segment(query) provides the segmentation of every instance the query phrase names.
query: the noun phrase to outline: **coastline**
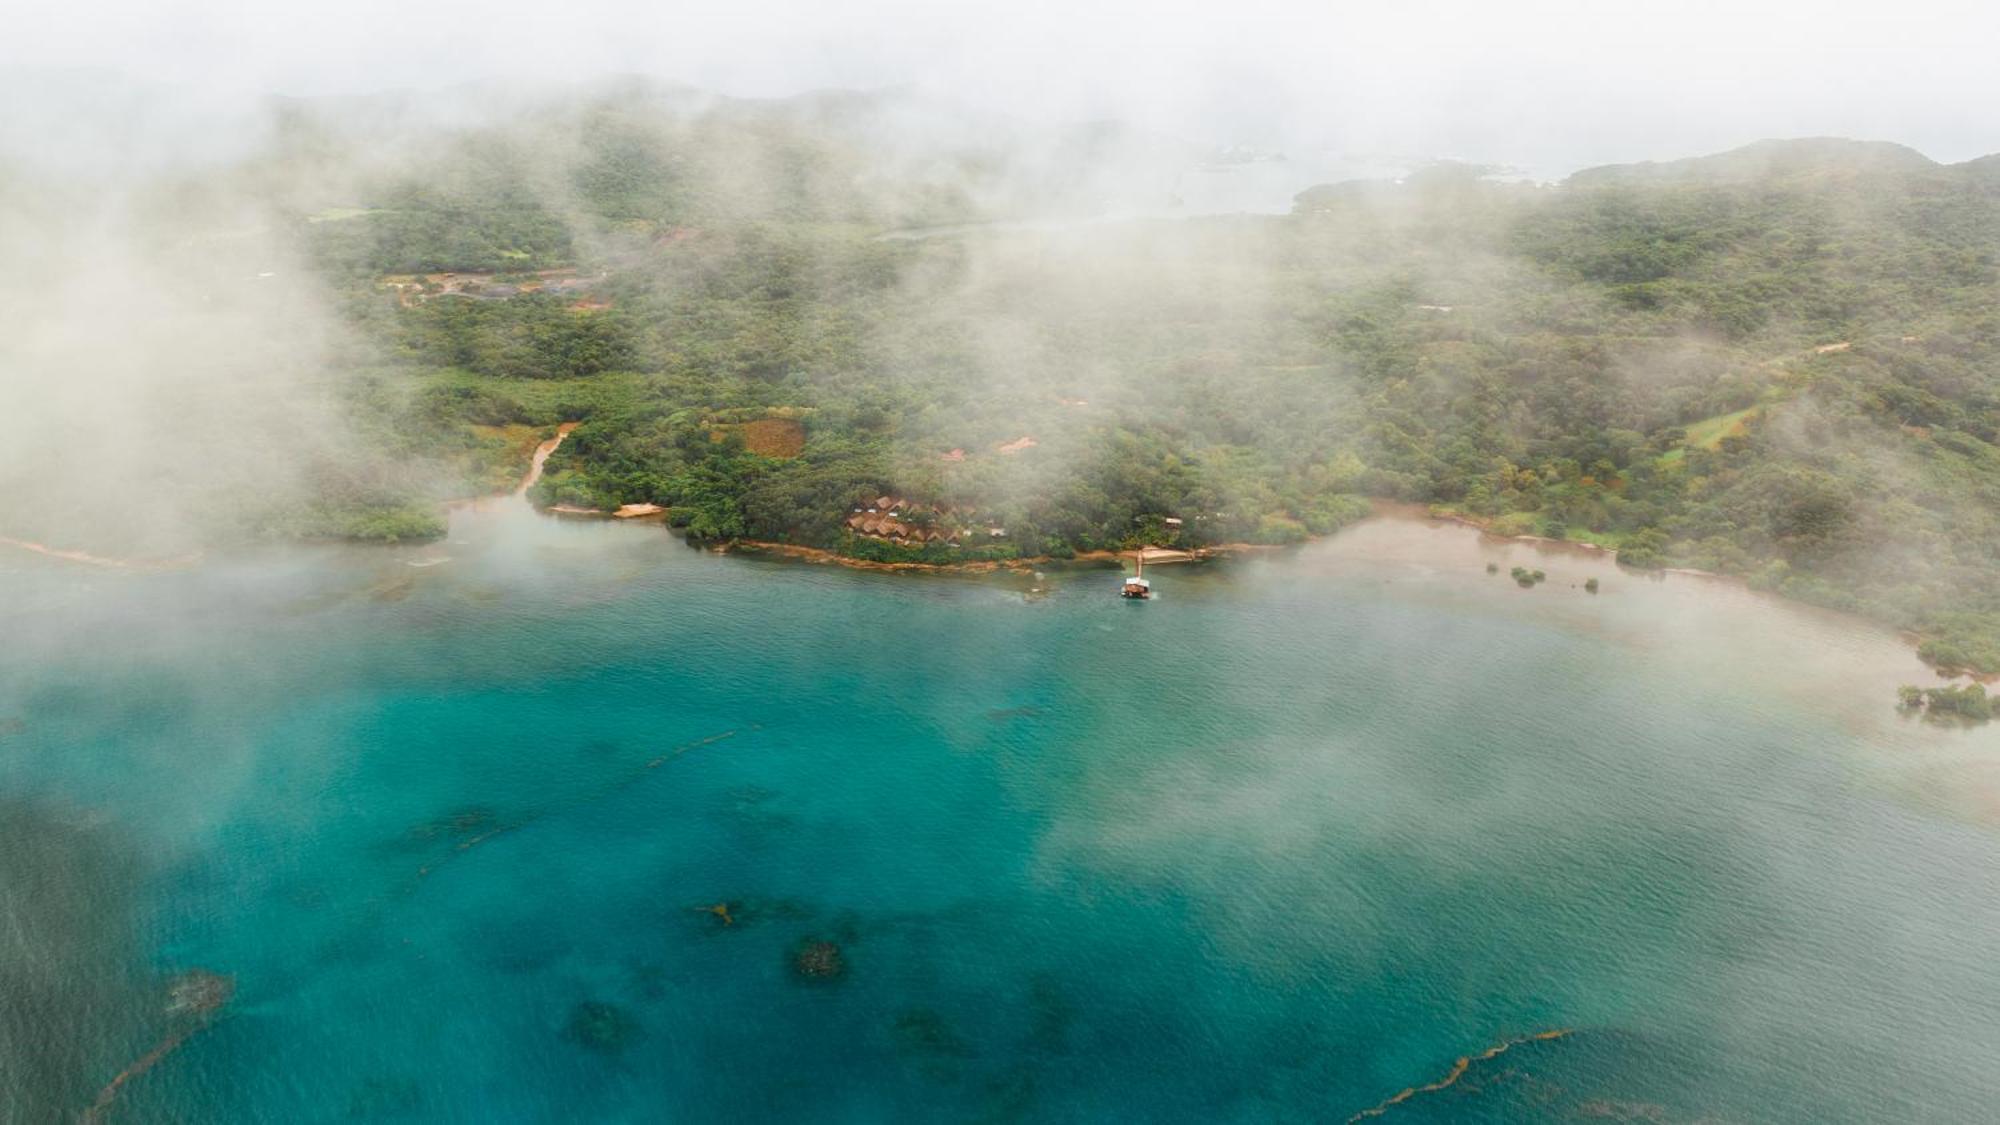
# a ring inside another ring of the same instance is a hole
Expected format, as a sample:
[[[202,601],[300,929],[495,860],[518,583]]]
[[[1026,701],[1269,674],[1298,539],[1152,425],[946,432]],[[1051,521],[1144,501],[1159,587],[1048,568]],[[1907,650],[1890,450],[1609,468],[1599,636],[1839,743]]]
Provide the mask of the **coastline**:
[[[1626,570],[1628,574],[1688,577],[1741,590],[1802,613],[1827,615],[1829,619],[1863,623],[1895,634],[1903,644],[1915,651],[1925,638],[1916,631],[1897,627],[1856,612],[1817,605],[1770,591],[1753,589],[1745,576],[1689,567],[1662,567],[1652,571]],[[1412,518],[1456,525],[1476,530],[1483,538],[1497,542],[1516,542],[1535,545],[1539,548],[1617,561],[1617,549],[1578,541],[1531,535],[1504,535],[1492,532],[1485,522],[1454,512],[1435,512],[1420,504],[1377,500],[1375,517]],[[1989,687],[2000,683],[2000,672],[1980,672],[1962,668],[1948,669],[1925,663],[1925,667],[1948,686],[1976,684]]]
[[[994,574],[1031,572],[1044,567],[1121,562],[1133,558],[1159,565],[1207,561],[1240,555],[1280,552],[1327,542],[1354,528],[1378,520],[1395,520],[1439,526],[1458,526],[1477,533],[1482,541],[1523,544],[1537,550],[1616,564],[1619,551],[1599,544],[1533,535],[1506,535],[1492,532],[1489,521],[1415,502],[1370,498],[1370,515],[1329,533],[1286,544],[1226,543],[1186,550],[1158,547],[1080,552],[1066,558],[1043,555],[1011,559],[937,563],[876,561],[851,557],[829,549],[757,539],[733,539],[710,547],[715,553],[756,555],[877,572]],[[536,508],[526,494],[540,480],[548,459],[581,423],[570,421],[558,424],[553,435],[535,446],[528,467],[512,492],[445,501],[446,510],[490,511],[511,501],[525,501],[533,511],[556,518],[593,521],[665,523],[667,510],[652,504],[631,504],[614,511],[559,504]],[[1664,580],[1668,575],[1693,578],[1750,593],[1792,610],[1827,615],[1829,619],[1864,624],[1895,636],[1904,647],[1915,650],[1924,638],[1859,614],[1815,605],[1767,591],[1751,590],[1745,577],[1686,567],[1668,567],[1650,571],[1619,570],[1621,574]],[[202,553],[163,559],[135,559],[103,556],[0,535],[0,545],[63,561],[125,571],[156,571],[190,566],[203,560]],[[1925,666],[1932,676],[1945,685],[2000,683],[2000,674]]]
[[[1032,570],[1036,565],[1056,561],[1046,557],[939,564],[915,562],[886,562],[853,558],[830,550],[763,540],[733,539],[710,547],[714,553],[776,556],[818,565],[837,565],[852,569],[888,572],[991,573],[1003,570],[1013,571]]]
[[[1315,535],[1295,544],[1220,544],[1190,552],[1172,552],[1180,558],[1157,560],[1149,553],[1147,562],[1209,561],[1233,556],[1288,552],[1332,541],[1348,531],[1376,521],[1390,521],[1438,527],[1456,527],[1475,532],[1484,544],[1518,544],[1544,554],[1558,554],[1599,564],[1616,564],[1617,550],[1600,545],[1540,536],[1496,534],[1476,520],[1454,513],[1437,513],[1422,504],[1374,499],[1370,516],[1326,535]],[[712,548],[715,552],[772,556],[815,564],[884,572],[985,574],[1030,571],[1046,566],[1114,562],[1137,555],[1138,551],[1089,551],[1066,558],[1039,556],[1009,560],[956,563],[879,562],[848,557],[826,549],[748,539],[727,541]],[[1750,587],[1746,578],[1694,568],[1670,567],[1651,571],[1617,570],[1628,579],[1658,581],[1679,578],[1749,596],[1783,610],[1848,626],[1863,626],[1893,639],[1914,658],[1921,636],[1862,615],[1812,604]],[[2000,681],[2000,675],[1946,670],[1921,663],[1935,686],[1991,685]]]
[[[751,539],[732,539],[710,548],[720,554],[775,555],[820,565],[838,565],[853,569],[892,572],[924,572],[981,574],[1002,571],[1029,571],[1045,566],[1060,566],[1078,563],[1112,563],[1139,556],[1139,550],[1095,550],[1062,557],[1044,555],[1002,560],[983,560],[955,563],[890,562],[853,558],[828,549]],[[1156,565],[1208,561],[1233,554],[1285,550],[1289,545],[1233,543],[1188,551],[1148,548],[1144,561]],[[612,513],[594,512],[589,514],[611,517]]]

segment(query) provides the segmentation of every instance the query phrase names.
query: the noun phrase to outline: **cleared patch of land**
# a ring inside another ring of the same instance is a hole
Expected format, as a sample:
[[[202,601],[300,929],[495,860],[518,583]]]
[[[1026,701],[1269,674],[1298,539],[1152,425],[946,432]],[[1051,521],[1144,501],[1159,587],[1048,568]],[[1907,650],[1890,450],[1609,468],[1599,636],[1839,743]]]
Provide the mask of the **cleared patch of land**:
[[[408,307],[436,298],[451,297],[476,300],[502,300],[523,294],[540,292],[561,295],[581,295],[603,280],[605,275],[580,276],[576,268],[564,267],[517,273],[500,273],[481,271],[452,271],[421,274],[389,274],[379,279],[378,285],[395,293],[401,306]],[[527,257],[526,253],[502,252],[505,257]],[[608,307],[608,303],[596,302],[597,307]]]
[[[333,207],[308,215],[306,220],[310,223],[336,222],[382,214],[391,213],[390,209],[361,207]]]
[[[596,375],[562,378],[515,377],[477,374],[457,368],[434,368],[423,372],[416,383],[434,393],[461,395],[486,400],[510,410],[517,410],[531,421],[545,427],[598,412],[628,407],[642,400],[652,385],[646,376],[625,372],[609,372]]]
[[[1703,419],[1689,425],[1686,429],[1685,447],[1671,450],[1660,457],[1661,464],[1672,464],[1684,460],[1686,447],[1714,451],[1726,437],[1743,435],[1751,418],[1763,410],[1762,404],[1740,410]]]
[[[498,493],[513,490],[518,483],[520,465],[532,459],[537,447],[546,437],[548,427],[517,423],[504,425],[473,424],[468,427],[479,437],[486,451],[480,460],[484,468],[483,482],[487,491]]]
[[[725,434],[733,432],[741,436],[746,450],[757,455],[781,459],[795,458],[802,453],[805,443],[805,427],[798,420],[787,418],[765,418],[747,422],[718,425],[713,432],[718,441]]]

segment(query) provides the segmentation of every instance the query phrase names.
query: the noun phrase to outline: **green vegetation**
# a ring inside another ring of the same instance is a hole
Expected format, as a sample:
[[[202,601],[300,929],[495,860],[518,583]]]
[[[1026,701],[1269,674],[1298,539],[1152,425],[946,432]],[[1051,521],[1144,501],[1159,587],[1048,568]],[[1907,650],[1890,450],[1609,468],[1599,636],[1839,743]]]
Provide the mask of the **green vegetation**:
[[[1768,143],[1714,158],[1587,171],[1556,187],[1491,182],[1459,166],[1302,192],[1292,214],[1017,229],[995,224],[930,238],[883,236],[1051,205],[1053,188],[1002,142],[975,155],[941,144],[915,154],[875,143],[905,104],[864,94],[740,104],[633,84],[579,94],[497,124],[439,126],[400,157],[370,159],[368,128],[320,120],[307,102],[284,119],[258,174],[369,168],[272,198],[343,303],[361,432],[392,471],[383,497],[412,504],[494,487],[526,428],[578,420],[533,498],[600,508],[654,502],[696,538],[753,538],[925,562],[1157,545],[1298,541],[1359,519],[1371,497],[1427,503],[1509,534],[1537,534],[1615,547],[1628,568],[1693,567],[1744,576],[1759,588],[1914,629],[1940,667],[2000,671],[2000,264],[2000,182],[1987,162],[1943,167],[1897,147],[1826,141]],[[887,494],[949,513],[963,545],[859,533],[848,521]],[[397,519],[344,516],[356,529],[405,531]],[[1079,148],[1074,183],[1102,173]]]
[[[388,213],[385,209],[358,207],[330,207],[305,217],[307,221],[313,223],[344,221],[350,219],[361,218]]]
[[[1741,438],[1747,434],[1750,420],[1758,414],[1760,407],[1753,406],[1700,420],[1687,426],[1682,444],[1661,455],[1661,464],[1678,464],[1684,460],[1686,451],[1690,448],[1708,451],[1716,451],[1724,438]]]
[[[1907,713],[1921,713],[1927,721],[1953,723],[1983,723],[1995,718],[1994,702],[1980,683],[1926,689],[1907,684],[1898,689],[1899,707]]]
[[[349,539],[386,542],[422,541],[440,537],[447,531],[443,514],[436,506],[395,500],[369,504],[336,505],[332,504],[315,505],[302,512],[266,524],[265,531],[298,538]]]

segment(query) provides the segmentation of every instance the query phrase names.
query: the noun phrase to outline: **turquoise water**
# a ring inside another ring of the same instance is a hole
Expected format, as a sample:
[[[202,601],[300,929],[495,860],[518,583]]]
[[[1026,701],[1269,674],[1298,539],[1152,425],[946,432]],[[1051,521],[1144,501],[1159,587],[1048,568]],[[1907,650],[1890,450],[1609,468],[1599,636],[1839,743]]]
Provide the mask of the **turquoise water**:
[[[6,892],[0,1058],[5,1120],[64,1120],[158,1043],[170,1046],[107,1099],[104,1121],[1336,1121],[1451,1074],[1456,1058],[1548,1030],[1384,1111],[1380,1120],[1982,1121],[2000,1095],[1990,1056],[2000,1041],[2000,866],[1991,736],[1897,723],[1875,665],[1907,658],[1880,635],[1728,595],[1646,583],[1587,560],[1547,558],[1548,585],[1518,592],[1503,573],[1526,548],[1483,546],[1462,530],[1382,523],[1289,556],[1159,572],[1153,604],[1122,602],[1110,570],[1060,570],[1039,600],[1019,580],[885,575],[693,552],[655,528],[552,522],[517,514],[461,517],[450,543],[419,550],[296,549],[152,576],[103,573],[24,557],[0,562],[0,891]],[[196,968],[232,978],[235,993],[211,1018],[167,1010],[170,981]]]

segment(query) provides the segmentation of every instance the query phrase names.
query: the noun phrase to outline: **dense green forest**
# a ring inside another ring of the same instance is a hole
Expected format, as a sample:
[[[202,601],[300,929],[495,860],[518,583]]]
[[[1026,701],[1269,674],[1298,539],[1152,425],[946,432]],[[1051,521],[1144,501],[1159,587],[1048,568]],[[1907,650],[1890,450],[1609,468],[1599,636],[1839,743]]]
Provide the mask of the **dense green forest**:
[[[933,561],[1054,555],[1141,543],[1293,542],[1357,519],[1372,497],[1422,502],[1495,528],[1613,545],[1628,567],[1696,566],[1921,633],[1925,657],[1941,667],[2000,670],[2000,157],[1946,167],[1895,145],[1826,140],[1766,142],[1716,157],[1588,170],[1554,186],[1509,182],[1443,163],[1394,181],[1331,184],[1301,192],[1292,214],[1085,220],[1042,161],[1031,174],[1008,139],[909,140],[866,95],[740,103],[633,85],[554,101],[489,121],[377,135],[368,117],[308,102],[289,107],[242,176],[340,303],[345,403],[389,471],[342,483],[311,528],[398,537],[432,530],[438,501],[505,485],[534,437],[579,420],[532,498],[587,508],[657,503],[692,537],[801,543],[873,558]],[[1056,149],[1087,165],[1128,152],[1098,132]],[[898,501],[894,532],[857,528],[881,496]],[[1079,166],[1078,184],[1116,172]]]

